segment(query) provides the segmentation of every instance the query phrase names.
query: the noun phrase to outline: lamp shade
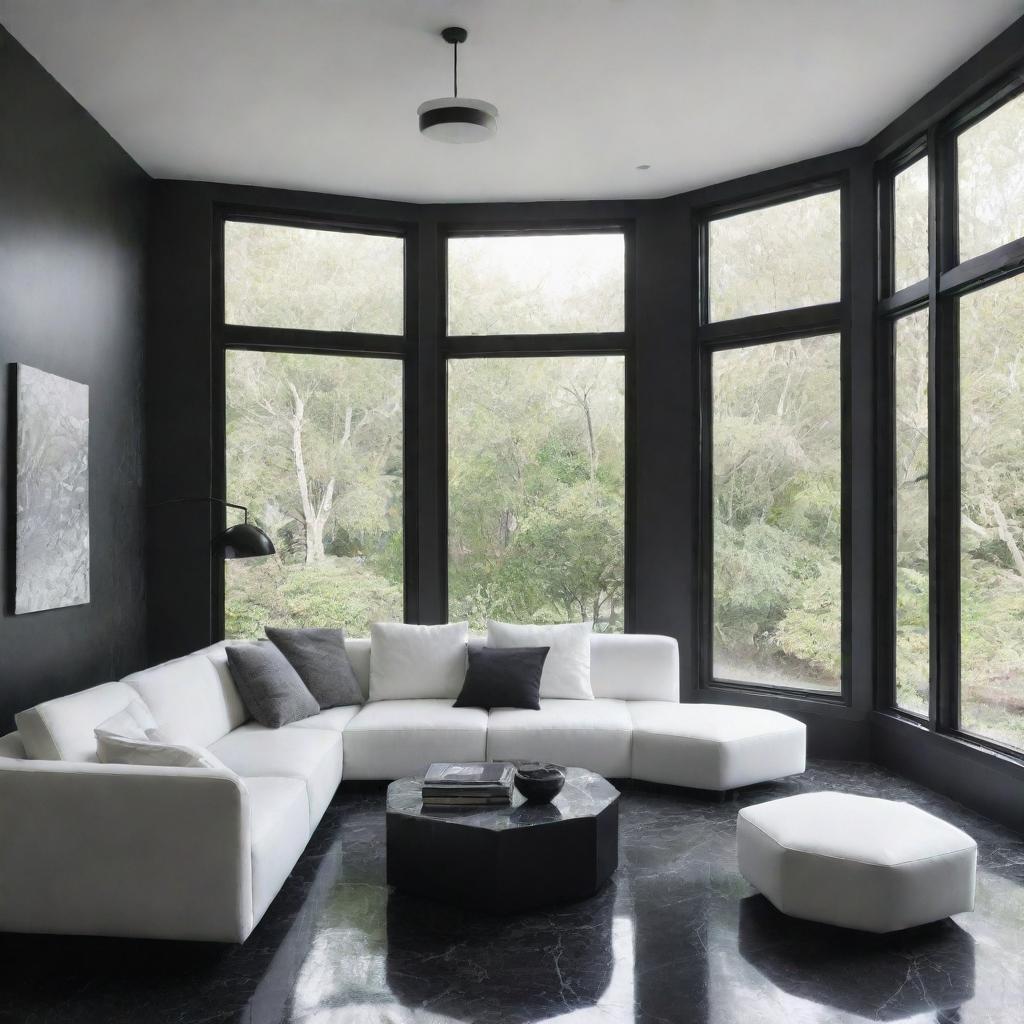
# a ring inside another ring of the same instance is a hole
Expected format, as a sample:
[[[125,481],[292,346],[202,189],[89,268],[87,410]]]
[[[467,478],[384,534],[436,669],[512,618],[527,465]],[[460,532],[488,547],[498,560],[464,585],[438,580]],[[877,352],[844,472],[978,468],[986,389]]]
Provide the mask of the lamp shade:
[[[275,547],[267,534],[257,527],[247,522],[228,527],[213,539],[213,550],[215,554],[227,559],[265,556],[275,554]]]
[[[483,100],[461,97],[451,97],[425,101],[418,109],[420,132],[426,136],[437,141],[459,144],[480,142],[488,139],[496,133],[498,112],[495,106]]]

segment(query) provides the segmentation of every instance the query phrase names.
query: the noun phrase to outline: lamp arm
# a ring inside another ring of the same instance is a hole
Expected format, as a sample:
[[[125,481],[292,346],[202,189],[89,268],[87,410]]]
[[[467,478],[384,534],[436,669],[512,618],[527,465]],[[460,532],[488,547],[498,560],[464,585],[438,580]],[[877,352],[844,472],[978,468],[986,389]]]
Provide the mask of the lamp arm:
[[[212,497],[182,497],[149,504],[147,507],[153,509],[177,504],[188,503],[197,503],[206,502],[219,504],[227,508],[233,508],[243,511],[244,517],[244,522],[248,523],[248,511],[246,506],[230,502],[223,499]]]

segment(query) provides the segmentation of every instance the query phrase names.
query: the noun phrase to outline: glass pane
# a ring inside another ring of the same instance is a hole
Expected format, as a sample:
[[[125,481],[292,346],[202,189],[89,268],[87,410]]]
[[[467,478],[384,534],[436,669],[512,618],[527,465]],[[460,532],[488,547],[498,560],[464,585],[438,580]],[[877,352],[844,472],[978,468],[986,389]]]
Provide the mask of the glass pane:
[[[895,624],[896,648],[896,705],[905,710],[927,716],[929,708],[930,651],[929,646],[929,484],[928,479],[929,433],[928,312],[920,311],[897,321],[895,337],[895,553],[896,575]]]
[[[344,628],[349,636],[367,635],[371,621],[403,621],[402,444],[402,364],[398,360],[229,350],[226,355],[226,479],[228,500],[249,506],[250,519],[267,532],[278,550],[275,556],[234,560],[225,562],[225,637],[232,638],[261,637],[265,625]]]
[[[448,243],[448,334],[452,336],[622,332],[625,328],[624,299],[625,294],[624,235],[623,234],[529,235],[449,238]]]
[[[841,676],[841,524],[840,341],[835,335],[718,351],[713,355],[713,387],[714,676],[722,679],[807,689],[839,691]]]
[[[961,727],[1010,746],[1024,749],[1024,276],[1019,276],[960,299],[961,438]]]
[[[959,253],[961,261],[970,259],[1024,235],[1024,94],[1010,101],[958,136],[957,144],[959,223]]]
[[[894,238],[894,265],[895,289],[900,290],[928,276],[928,205],[929,199],[928,162],[926,157],[922,157],[897,174],[894,180],[894,205],[893,216]]]
[[[404,310],[404,240],[395,237],[244,222],[225,222],[224,287],[226,324],[397,335],[403,334]]]
[[[838,301],[840,297],[840,192],[834,191],[710,221],[708,228],[709,319],[714,321]]]
[[[472,359],[450,361],[448,368],[449,522],[449,619],[468,619],[475,630],[483,628],[488,617],[521,623],[551,623],[592,620],[596,631],[623,630],[624,501],[624,404],[625,367],[623,356]]]

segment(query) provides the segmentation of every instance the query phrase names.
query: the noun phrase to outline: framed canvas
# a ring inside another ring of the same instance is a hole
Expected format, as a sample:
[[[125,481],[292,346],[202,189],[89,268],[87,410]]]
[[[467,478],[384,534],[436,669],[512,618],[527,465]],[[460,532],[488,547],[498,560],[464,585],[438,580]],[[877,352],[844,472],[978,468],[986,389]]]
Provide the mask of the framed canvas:
[[[15,364],[16,421],[16,466],[14,611],[19,614],[88,603],[90,599],[89,448],[89,386],[22,364]]]

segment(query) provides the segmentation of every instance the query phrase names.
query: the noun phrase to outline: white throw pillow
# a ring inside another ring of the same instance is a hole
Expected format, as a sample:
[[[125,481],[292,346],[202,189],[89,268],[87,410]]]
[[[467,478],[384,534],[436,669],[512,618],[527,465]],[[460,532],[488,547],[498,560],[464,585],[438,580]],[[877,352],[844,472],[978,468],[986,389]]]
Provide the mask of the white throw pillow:
[[[463,686],[467,665],[468,622],[440,625],[416,625],[385,623],[371,624],[369,701],[422,698],[455,699]]]
[[[191,745],[170,743],[161,734],[146,705],[136,698],[122,711],[108,718],[95,729],[98,761],[103,763],[202,768],[230,772],[222,762],[203,748]]]
[[[142,739],[120,736],[110,733],[104,733],[97,729],[97,752],[100,763],[212,769],[229,774],[233,774],[220,760],[203,748],[187,744],[174,744],[160,739],[158,730],[150,730],[150,736]]]
[[[590,678],[590,638],[593,625],[589,622],[555,625],[528,625],[510,624],[487,621],[487,646],[499,648],[530,647],[546,646],[550,649],[544,664],[540,687],[540,698],[594,700]]]
[[[145,740],[149,731],[157,729],[157,724],[145,703],[140,698],[135,698],[120,712],[107,718],[96,727],[95,731],[98,737],[100,733],[116,735],[121,737]]]

